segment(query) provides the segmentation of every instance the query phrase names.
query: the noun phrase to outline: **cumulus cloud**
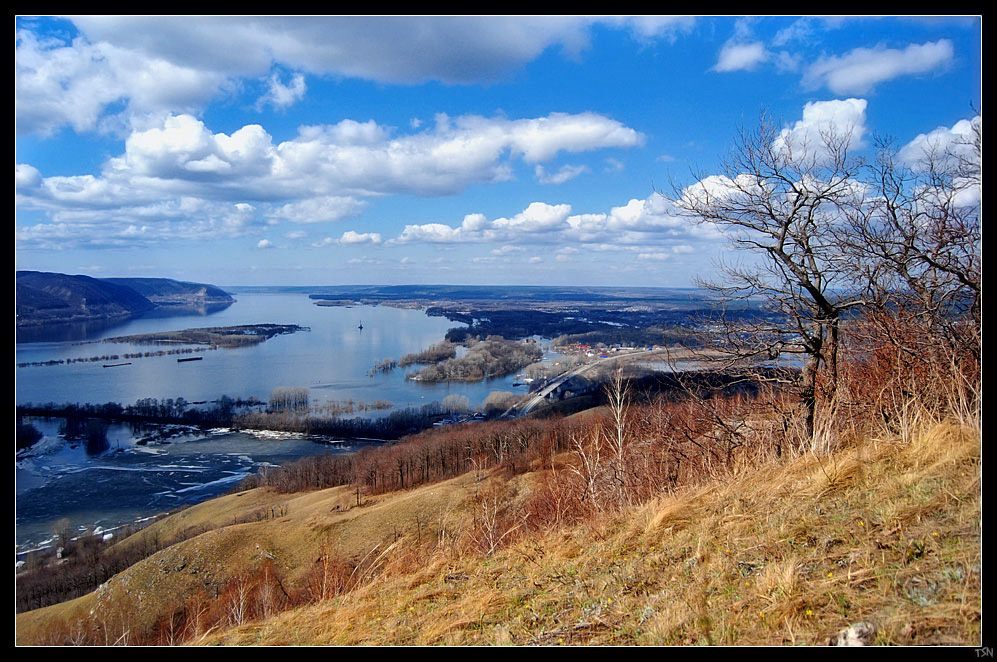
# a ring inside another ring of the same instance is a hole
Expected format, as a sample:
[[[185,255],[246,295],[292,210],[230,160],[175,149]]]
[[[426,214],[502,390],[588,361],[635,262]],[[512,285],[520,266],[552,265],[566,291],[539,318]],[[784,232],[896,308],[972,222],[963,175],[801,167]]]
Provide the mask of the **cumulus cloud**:
[[[555,261],[569,262],[581,248],[598,251],[638,250],[653,247],[671,254],[688,252],[694,243],[711,242],[722,237],[715,228],[694,223],[672,202],[660,194],[654,194],[646,199],[634,199],[623,205],[611,208],[609,212],[572,214],[570,206],[535,202],[516,215],[490,221],[481,214],[468,214],[459,226],[436,223],[406,226],[402,233],[389,243],[432,243],[437,244],[483,242],[503,243],[501,247],[491,251],[493,256],[500,257],[523,251],[522,246],[540,243],[560,245],[555,254]]]
[[[491,183],[511,179],[510,155],[534,164],[551,159],[561,152],[579,152],[613,147],[627,148],[643,144],[643,135],[616,121],[594,113],[569,114],[553,113],[545,117],[514,120],[476,116],[438,116],[433,126],[414,134],[396,135],[372,122],[361,124],[348,120],[329,126],[303,128],[296,139],[281,144],[278,148],[282,169],[305,179],[310,187],[364,196],[398,193],[437,195],[457,193],[473,183]]]
[[[275,247],[273,243],[268,239],[261,239],[257,244],[257,249],[270,249]]]
[[[857,48],[844,55],[823,57],[808,67],[804,77],[804,83],[811,88],[825,86],[836,94],[866,94],[879,84],[901,76],[922,74],[938,70],[949,64],[954,59],[954,48],[951,40],[941,39],[935,42],[927,42],[921,45],[912,44],[901,50],[882,47],[870,48]]]
[[[570,206],[565,204],[551,205],[540,202],[534,202],[521,212],[509,218],[500,218],[490,221],[482,214],[467,214],[460,226],[454,227],[440,223],[415,224],[407,225],[394,243],[426,242],[431,243],[454,243],[496,241],[515,241],[524,235],[533,235],[563,229],[564,222],[570,212]]]
[[[358,233],[352,230],[350,230],[343,233],[339,241],[340,244],[348,245],[355,244],[380,244],[382,241],[382,236],[378,233]]]
[[[775,149],[790,152],[799,157],[810,155],[823,155],[827,149],[825,137],[830,136],[847,140],[852,150],[864,146],[864,137],[867,131],[866,122],[866,111],[867,103],[865,99],[850,98],[848,99],[806,103],[803,112],[803,117],[790,128],[783,129],[776,140]]]
[[[61,197],[57,203],[34,195],[19,205],[46,211],[48,221],[19,228],[15,237],[22,247],[57,249],[77,247],[142,246],[177,240],[204,240],[239,237],[263,230],[256,207],[247,203],[219,202],[184,196],[176,199],[138,202],[124,200],[81,198],[78,204]],[[46,181],[44,193],[54,186],[50,181]]]
[[[141,116],[169,111],[191,111],[202,106],[220,91],[226,75],[201,68],[185,66],[161,57],[149,56],[136,57],[134,52],[106,43],[89,43],[80,39],[69,42],[41,39],[26,30],[18,30],[15,39],[15,125],[18,135],[37,133],[47,135],[66,125],[78,132],[95,130],[101,126],[105,110],[111,104],[124,103],[127,115]]]
[[[955,204],[964,208],[982,205],[982,152],[978,149],[977,138],[982,135],[982,115],[969,119],[961,120],[950,128],[942,126],[926,134],[920,134],[901,149],[898,154],[900,162],[916,171],[948,171],[955,175],[952,182],[955,193],[951,200]],[[951,191],[936,190],[934,194],[943,200]]]
[[[208,213],[225,205],[252,204],[252,213],[271,222],[326,223],[360,215],[369,197],[402,194],[433,196],[455,194],[472,185],[508,180],[516,159],[536,165],[563,152],[577,152],[615,147],[625,148],[640,144],[644,136],[618,122],[594,113],[567,114],[555,113],[545,117],[520,119],[439,116],[433,126],[404,135],[373,121],[361,122],[347,119],[335,124],[301,127],[296,137],[277,144],[261,125],[249,124],[229,134],[212,132],[203,121],[189,115],[169,115],[154,126],[132,131],[125,142],[124,153],[106,161],[99,175],[45,176],[29,164],[19,164],[14,172],[17,208],[42,210],[63,221],[79,213],[101,210],[109,217],[170,209],[169,218],[200,201]],[[184,219],[182,227],[203,226],[206,232],[252,230],[253,222],[232,223],[226,215]],[[462,233],[473,234],[482,221],[471,215]],[[530,219],[506,219],[509,224],[541,221]],[[570,169],[551,176],[570,176]]]
[[[229,136],[223,133],[214,134],[199,120],[189,115],[179,115],[166,117],[162,126],[134,132],[126,140],[124,156],[110,160],[105,170],[107,174],[128,177],[148,177],[163,180],[186,180],[200,182],[224,179],[231,181],[256,176],[265,176],[272,173],[276,152],[269,135],[260,125],[246,125]]]
[[[977,116],[969,120],[960,120],[952,128],[941,126],[926,134],[920,134],[901,149],[899,155],[901,162],[911,167],[920,168],[926,166],[929,159],[939,159],[954,158],[964,160],[978,158],[974,146],[974,141],[977,131],[982,132],[982,116]]]
[[[730,72],[742,70],[753,70],[760,64],[768,60],[770,55],[761,41],[741,42],[732,41],[726,43],[718,56],[718,60],[713,69],[719,72]]]

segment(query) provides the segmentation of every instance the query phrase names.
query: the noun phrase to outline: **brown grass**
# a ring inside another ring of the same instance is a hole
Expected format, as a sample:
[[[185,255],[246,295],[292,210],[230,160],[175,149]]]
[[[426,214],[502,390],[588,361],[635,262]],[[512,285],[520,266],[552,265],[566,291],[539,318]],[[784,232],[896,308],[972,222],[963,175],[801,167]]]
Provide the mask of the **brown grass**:
[[[883,440],[846,448],[821,459],[806,455],[789,462],[770,464],[726,482],[676,493],[629,513],[573,529],[529,536],[487,558],[465,554],[452,561],[433,554],[418,571],[386,573],[371,585],[331,602],[285,613],[273,621],[212,635],[205,643],[424,644],[704,644],[757,645],[822,644],[857,620],[876,624],[878,644],[971,645],[980,642],[981,596],[979,437],[974,429],[941,424],[924,430],[909,445]]]

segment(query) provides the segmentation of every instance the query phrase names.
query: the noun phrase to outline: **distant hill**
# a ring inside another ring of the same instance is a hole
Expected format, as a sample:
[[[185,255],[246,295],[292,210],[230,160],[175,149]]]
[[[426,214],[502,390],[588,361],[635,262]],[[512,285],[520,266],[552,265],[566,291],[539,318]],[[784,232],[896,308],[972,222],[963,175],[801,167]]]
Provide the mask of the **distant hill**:
[[[162,278],[109,278],[101,280],[105,282],[129,287],[145,297],[153,303],[160,306],[169,305],[199,305],[219,303],[232,303],[233,299],[229,294],[214,285],[179,281]]]
[[[16,323],[18,327],[106,319],[124,318],[143,313],[165,306],[194,306],[210,304],[230,303],[234,300],[224,291],[212,285],[182,282],[161,278],[123,278],[99,279],[87,276],[31,271],[17,271],[15,291],[16,303]]]

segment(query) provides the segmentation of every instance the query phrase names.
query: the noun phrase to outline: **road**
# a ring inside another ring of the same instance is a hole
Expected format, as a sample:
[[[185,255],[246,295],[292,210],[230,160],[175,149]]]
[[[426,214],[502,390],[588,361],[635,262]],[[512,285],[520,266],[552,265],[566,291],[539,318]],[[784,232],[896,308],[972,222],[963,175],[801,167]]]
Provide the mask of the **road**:
[[[522,416],[527,414],[546,400],[547,397],[568,380],[604,365],[619,361],[624,361],[628,363],[654,357],[659,358],[664,354],[664,350],[658,349],[624,353],[617,353],[571,369],[555,378],[538,391],[530,395],[529,399],[524,403],[511,407],[503,413],[502,417]]]

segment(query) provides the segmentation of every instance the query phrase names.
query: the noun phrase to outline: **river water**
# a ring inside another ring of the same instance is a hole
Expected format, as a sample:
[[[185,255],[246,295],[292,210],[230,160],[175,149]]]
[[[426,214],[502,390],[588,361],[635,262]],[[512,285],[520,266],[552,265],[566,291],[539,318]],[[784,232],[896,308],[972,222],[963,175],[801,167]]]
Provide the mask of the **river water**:
[[[310,330],[274,337],[253,347],[211,350],[189,355],[203,360],[179,363],[173,355],[130,359],[130,365],[106,368],[103,361],[15,368],[16,403],[133,403],[144,398],[210,401],[222,396],[266,400],[277,387],[306,387],[312,404],[335,401],[390,401],[395,408],[420,407],[454,394],[466,396],[473,407],[494,391],[526,391],[513,385],[514,376],[471,384],[451,383],[429,384],[407,380],[402,370],[368,376],[375,363],[423,349],[439,341],[455,323],[414,310],[383,306],[319,307],[304,294],[235,293],[236,303],[212,313],[137,318],[117,325],[95,325],[58,335],[22,336],[16,344],[16,364],[149,351],[149,346],[101,342],[108,337],[201,327],[268,323],[301,325]],[[259,436],[219,429],[206,434],[189,430],[112,424],[108,430],[108,447],[98,451],[62,438],[58,420],[34,419],[30,421],[45,437],[29,451],[19,455],[16,464],[16,545],[23,550],[49,541],[57,522],[65,519],[74,530],[94,526],[107,530],[177,507],[215,497],[264,464],[276,465],[308,454],[353,452],[357,446],[299,435]],[[388,409],[362,415],[384,415]]]

